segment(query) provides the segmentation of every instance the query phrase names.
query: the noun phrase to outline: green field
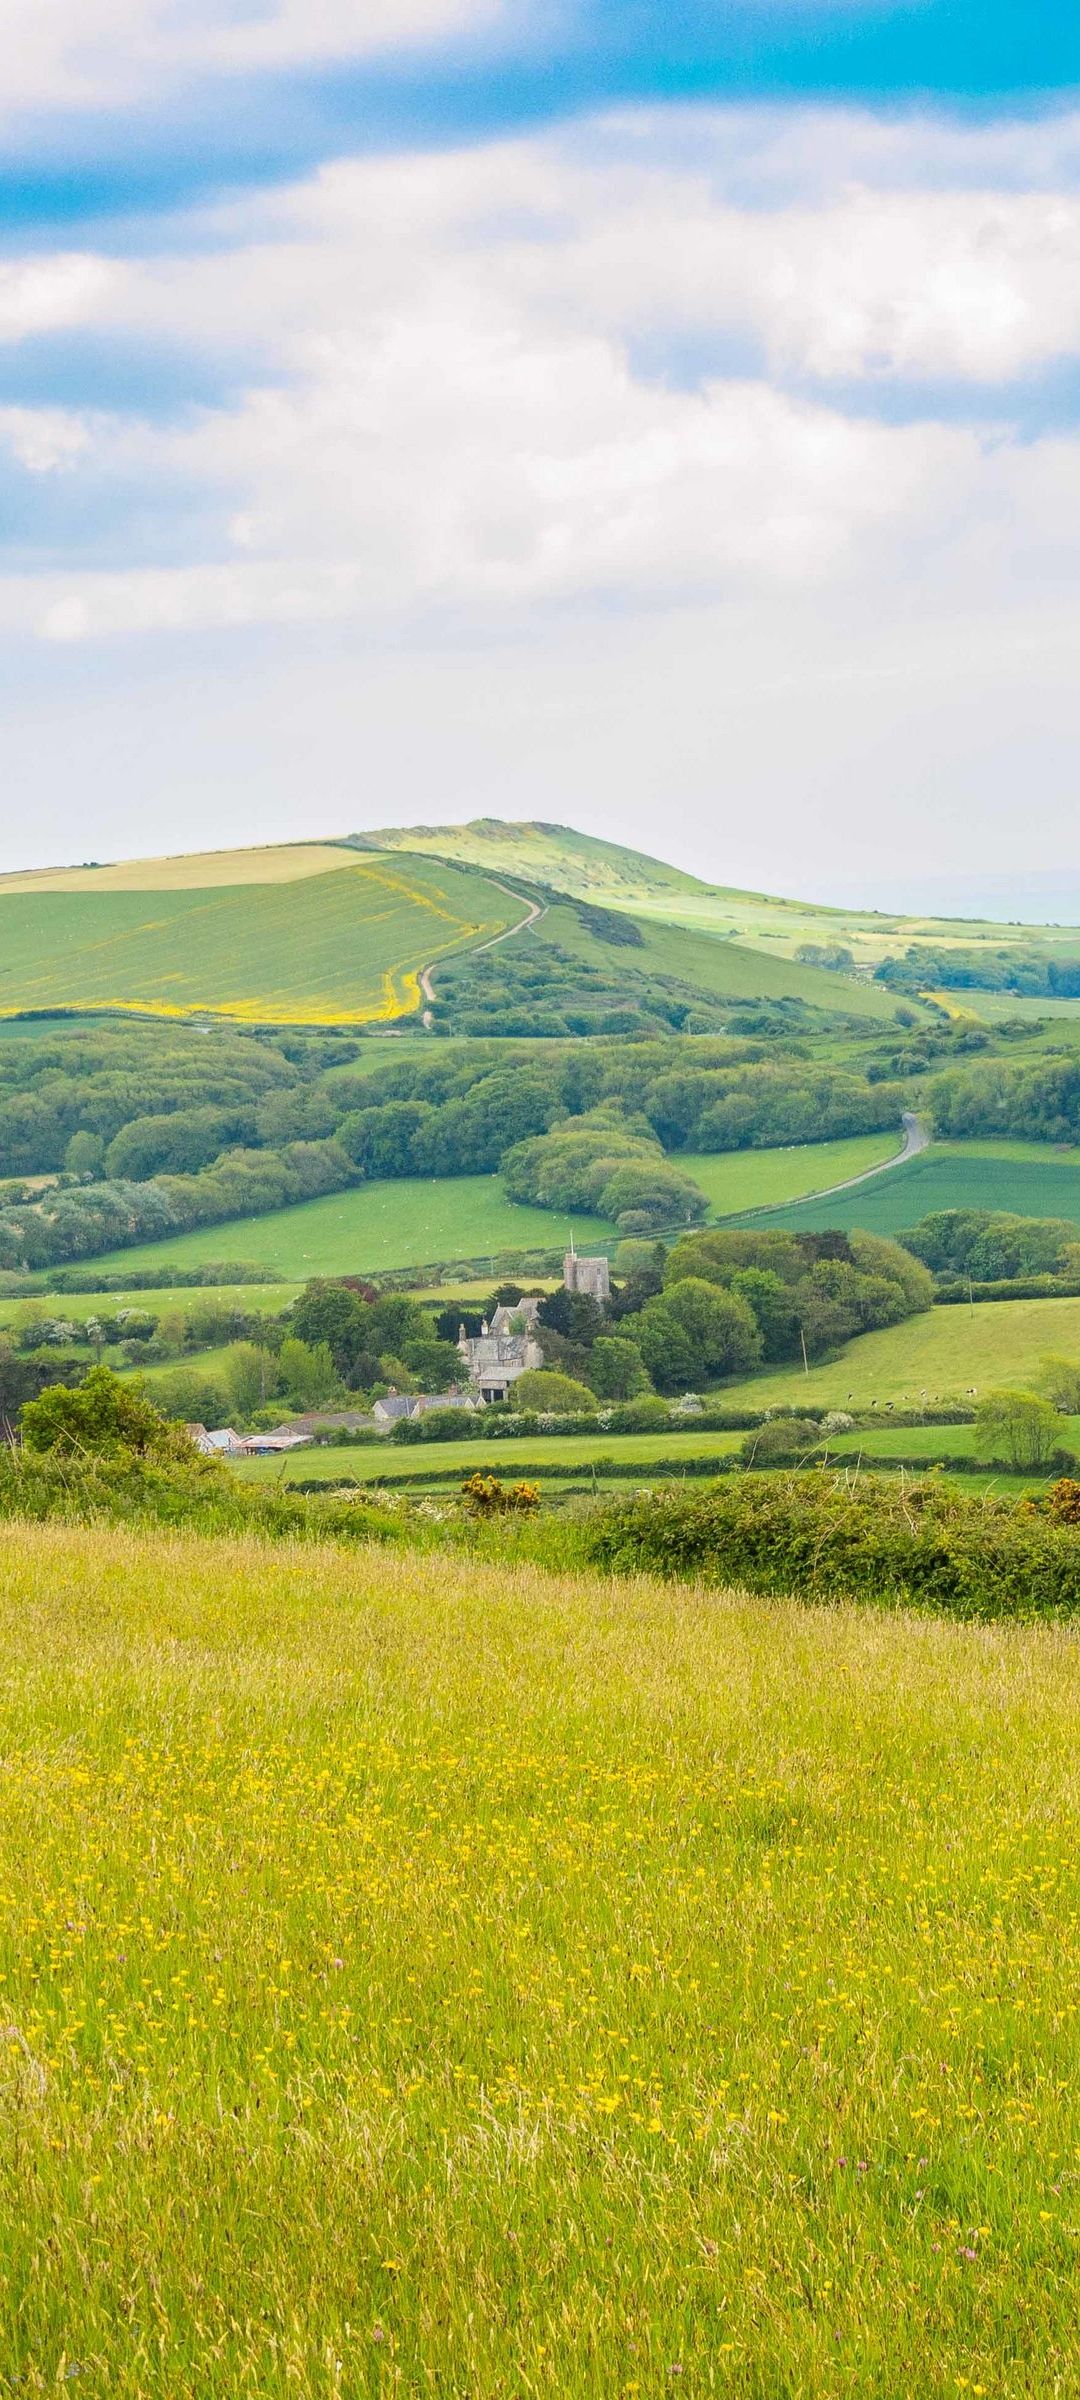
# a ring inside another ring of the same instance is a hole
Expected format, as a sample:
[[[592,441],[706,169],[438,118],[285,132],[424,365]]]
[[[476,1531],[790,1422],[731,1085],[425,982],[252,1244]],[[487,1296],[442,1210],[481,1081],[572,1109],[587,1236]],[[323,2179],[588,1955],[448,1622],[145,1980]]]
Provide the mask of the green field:
[[[720,931],[640,918],[641,946],[624,949],[595,938],[569,906],[552,906],[538,927],[522,932],[510,946],[523,957],[539,935],[590,964],[608,971],[623,964],[629,973],[671,979],[717,1001],[746,1002],[797,999],[830,1014],[841,1013],[890,1025],[895,1023],[897,997],[884,988],[798,964],[780,952],[775,954],[734,941]]]
[[[713,1215],[723,1217],[778,1204],[799,1194],[825,1190],[896,1157],[902,1144],[899,1130],[819,1144],[715,1154],[672,1154],[672,1162],[689,1173],[708,1197]]]
[[[926,1215],[939,1210],[967,1208],[1001,1210],[1032,1216],[1068,1218],[1080,1224],[1080,1151],[1006,1141],[942,1142],[883,1176],[837,1198],[779,1210],[771,1222],[807,1230],[860,1228],[889,1235],[912,1227]]]
[[[250,1482],[328,1480],[351,1476],[366,1482],[387,1476],[439,1481],[491,1466],[504,1479],[515,1480],[536,1468],[540,1472],[556,1464],[590,1470],[596,1461],[608,1458],[677,1476],[681,1460],[726,1455],[738,1449],[744,1437],[739,1433],[694,1431],[667,1433],[614,1434],[603,1430],[578,1436],[536,1436],[522,1442],[510,1442],[487,1435],[470,1441],[407,1446],[386,1439],[353,1446],[311,1448],[284,1456],[239,1460],[231,1470]]]
[[[118,2400],[402,2394],[589,2400],[679,2392],[768,2400],[956,2400],[957,2393],[1064,2400],[1080,2383],[1075,2162],[1080,2153],[1077,1776],[1080,1647],[1073,1630],[994,1628],[543,1574],[459,1559],[318,1551],[9,1525],[0,1536],[0,1873],[5,1904],[0,1930],[0,2350],[12,2389],[51,2390],[73,2378]]]
[[[593,1240],[612,1242],[615,1229],[589,1217],[563,1218],[553,1212],[509,1203],[497,1176],[463,1178],[386,1180],[267,1215],[209,1227],[165,1241],[113,1254],[94,1263],[110,1270],[131,1266],[143,1271],[159,1265],[186,1267],[229,1258],[232,1252],[298,1280],[320,1275],[376,1273],[390,1269],[517,1250],[556,1249],[569,1239],[571,1224],[579,1247]]]
[[[1047,1354],[1080,1359],[1080,1297],[940,1307],[892,1328],[859,1336],[832,1362],[812,1367],[808,1379],[801,1369],[769,1369],[738,1385],[724,1387],[724,1405],[762,1407],[794,1405],[825,1409],[864,1408],[875,1402],[917,1407],[935,1399],[961,1398],[999,1386],[1031,1387]],[[948,1429],[943,1440],[949,1446],[953,1429]]]
[[[172,1017],[214,1013],[249,1022],[358,1024],[409,1016],[422,1006],[417,972],[427,963],[492,936],[515,922],[521,910],[514,900],[476,872],[414,860],[356,856],[346,868],[290,880],[203,887],[175,883],[164,889],[0,889],[0,1012],[11,1015],[28,1008],[125,1009]]]
[[[45,1292],[21,1297],[0,1297],[0,1328],[19,1324],[30,1307],[50,1317],[78,1324],[99,1316],[114,1316],[125,1309],[184,1318],[203,1304],[220,1305],[253,1314],[277,1315],[299,1297],[300,1283],[147,1288],[139,1291],[70,1294]]]
[[[594,1242],[610,1249],[617,1238],[614,1228],[600,1220],[515,1205],[505,1199],[499,1178],[390,1179],[257,1218],[242,1219],[94,1260],[104,1270],[151,1272],[162,1266],[187,1268],[237,1257],[298,1280],[323,1274],[370,1273],[517,1250],[557,1250],[573,1236],[579,1248]],[[710,1199],[715,1215],[735,1213],[766,1195],[769,1199],[822,1186],[890,1156],[898,1137],[885,1134],[850,1141],[771,1151],[679,1158]]]

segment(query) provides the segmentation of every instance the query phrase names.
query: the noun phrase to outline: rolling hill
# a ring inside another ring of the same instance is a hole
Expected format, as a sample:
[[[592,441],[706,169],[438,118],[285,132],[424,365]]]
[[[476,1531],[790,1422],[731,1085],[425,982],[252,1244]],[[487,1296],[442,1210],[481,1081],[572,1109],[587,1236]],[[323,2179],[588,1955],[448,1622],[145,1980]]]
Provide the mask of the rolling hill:
[[[497,936],[521,918],[520,902],[478,871],[416,858],[367,857],[328,851],[255,852],[249,879],[242,875],[243,855],[231,855],[223,882],[220,861],[177,860],[114,873],[111,881],[80,873],[36,883],[13,877],[0,885],[0,1014],[53,1010],[122,1010],[172,1017],[214,1014],[250,1023],[359,1025],[395,1021],[421,1011],[421,970],[439,958]]]
[[[713,884],[635,851],[545,821],[514,824],[481,818],[465,825],[389,830],[351,837],[357,845],[433,855],[549,886],[577,898],[725,936],[778,957],[792,957],[804,943],[840,945],[850,949],[856,966],[869,970],[885,956],[913,944],[970,948],[1030,947],[1080,953],[1080,930],[1066,925],[1005,925],[984,919],[913,917],[871,910],[859,911]]]
[[[875,964],[914,945],[1016,948],[1072,959],[1080,954],[1080,932],[862,914],[711,884],[661,860],[556,824],[478,820],[470,825],[389,829],[339,839],[0,876],[0,1019],[49,1011],[132,1011],[167,1017],[214,1015],[250,1024],[391,1026],[435,1008],[440,1031],[531,1032],[530,1012],[547,1013],[537,1032],[663,1030],[700,1015],[692,1031],[716,1031],[728,1009],[781,1007],[817,1025],[893,1024],[903,993],[872,981]],[[479,972],[467,983],[460,967],[428,986],[425,969],[473,959]],[[839,968],[803,952],[840,952]]]

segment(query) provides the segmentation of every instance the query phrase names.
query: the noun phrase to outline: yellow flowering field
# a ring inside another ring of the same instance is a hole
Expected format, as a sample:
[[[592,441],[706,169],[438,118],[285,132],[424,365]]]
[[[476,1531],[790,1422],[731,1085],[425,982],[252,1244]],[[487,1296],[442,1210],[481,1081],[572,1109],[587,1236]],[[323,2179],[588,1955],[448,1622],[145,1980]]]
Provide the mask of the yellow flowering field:
[[[0,1530],[0,2384],[4,2390],[273,2399],[278,2395],[738,2395],[740,2400],[817,2400],[817,2395],[1068,2395],[1080,2389],[1080,1868],[1077,1743],[1080,1642],[1068,1629],[977,1628],[425,1558],[8,1526]]]

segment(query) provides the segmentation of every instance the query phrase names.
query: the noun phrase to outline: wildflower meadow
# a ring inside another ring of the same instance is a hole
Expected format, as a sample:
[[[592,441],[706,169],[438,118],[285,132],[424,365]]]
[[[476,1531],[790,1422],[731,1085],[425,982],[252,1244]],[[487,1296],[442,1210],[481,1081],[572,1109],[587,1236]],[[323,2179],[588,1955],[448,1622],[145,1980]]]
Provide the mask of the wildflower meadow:
[[[957,1625],[419,1555],[7,1524],[0,1531],[0,2370],[5,2388],[133,2395],[660,2395],[1051,2395],[1077,2389],[1080,2229],[1078,1637],[1070,1628]]]

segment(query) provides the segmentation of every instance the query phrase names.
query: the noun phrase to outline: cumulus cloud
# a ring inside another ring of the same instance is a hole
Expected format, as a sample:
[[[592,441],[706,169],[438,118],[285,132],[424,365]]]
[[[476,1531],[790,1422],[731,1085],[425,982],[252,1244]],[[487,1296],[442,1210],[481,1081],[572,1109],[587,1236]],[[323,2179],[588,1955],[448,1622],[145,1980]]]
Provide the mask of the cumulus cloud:
[[[341,162],[299,188],[221,209],[194,226],[191,252],[151,261],[43,260],[10,271],[12,328],[85,315],[130,340],[243,344],[271,366],[238,395],[164,426],[76,416],[61,440],[53,414],[34,452],[32,411],[20,412],[17,455],[38,471],[70,466],[152,487],[165,526],[172,492],[200,492],[210,535],[202,559],[148,566],[37,582],[28,616],[50,638],[211,627],[526,611],[596,600],[633,609],[748,592],[957,583],[999,571],[1009,521],[1012,556],[1055,559],[1080,522],[1076,442],[1019,444],[1009,436],[1009,379],[1080,347],[1080,199],[1067,183],[1034,192],[967,180],[955,131],[940,189],[918,184],[913,160],[941,137],[918,123],[907,128],[909,189],[900,172],[902,134],[834,116],[831,169],[807,199],[738,196],[776,146],[775,120],[719,111],[692,117],[684,157],[673,157],[668,120],[618,119],[579,133],[477,147],[459,154]],[[1001,385],[1000,423],[964,424],[962,406],[903,425],[831,399],[829,386],[931,379]],[[816,118],[793,119],[793,148],[821,146]],[[734,339],[754,354],[736,367],[712,354]]]

